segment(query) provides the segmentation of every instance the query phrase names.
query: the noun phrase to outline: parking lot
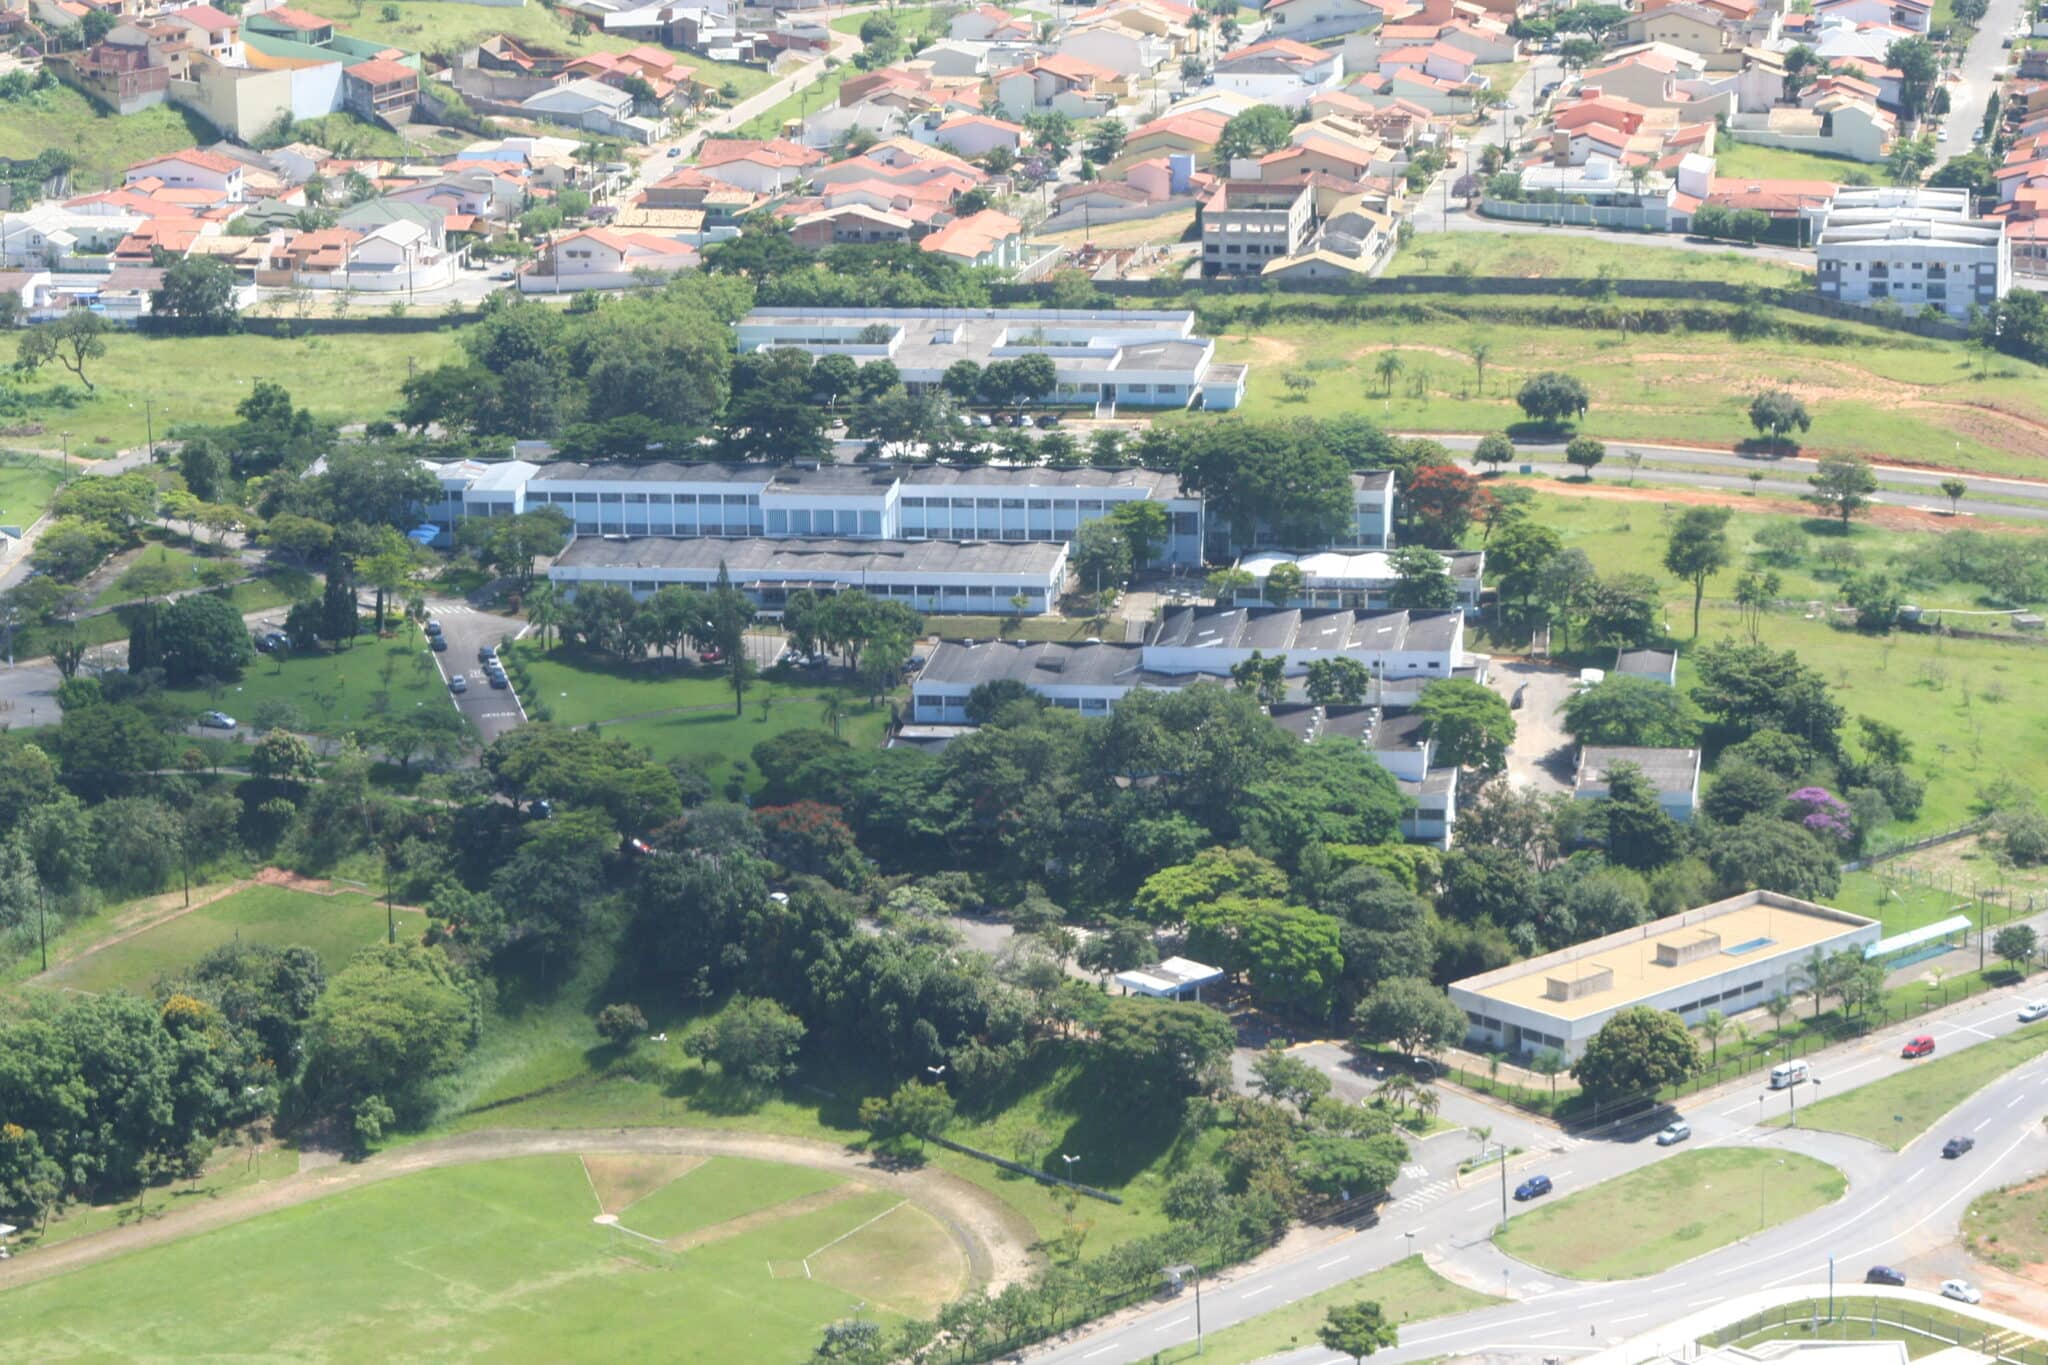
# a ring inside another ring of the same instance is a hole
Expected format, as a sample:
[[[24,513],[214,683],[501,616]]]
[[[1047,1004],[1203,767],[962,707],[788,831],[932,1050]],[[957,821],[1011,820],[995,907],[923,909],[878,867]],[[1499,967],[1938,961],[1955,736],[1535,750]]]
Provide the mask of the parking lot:
[[[524,709],[513,685],[499,690],[488,685],[478,659],[478,650],[485,645],[497,646],[518,635],[521,622],[484,612],[457,600],[437,599],[429,601],[430,620],[439,624],[449,647],[433,654],[445,685],[456,674],[465,676],[468,691],[451,695],[451,702],[475,727],[485,745],[527,721]]]

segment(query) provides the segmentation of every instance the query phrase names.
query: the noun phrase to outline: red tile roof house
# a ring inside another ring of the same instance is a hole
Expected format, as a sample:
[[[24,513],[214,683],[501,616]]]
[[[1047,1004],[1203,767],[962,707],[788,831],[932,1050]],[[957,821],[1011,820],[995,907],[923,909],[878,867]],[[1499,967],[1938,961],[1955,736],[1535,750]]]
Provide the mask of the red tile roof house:
[[[784,140],[707,139],[699,150],[696,168],[711,179],[759,193],[784,190],[801,179],[805,170],[824,164],[825,153]]]
[[[517,282],[522,293],[550,293],[637,287],[646,282],[642,274],[667,275],[700,264],[696,247],[656,234],[589,228],[556,238],[521,273]]]
[[[418,103],[419,75],[412,67],[390,57],[380,56],[345,67],[343,74],[343,106],[349,111],[371,122],[393,124],[406,121],[407,113]]]
[[[1022,225],[1015,218],[994,209],[989,209],[957,220],[921,239],[920,250],[946,257],[965,265],[1011,268],[1021,263],[1023,256]]]
[[[188,150],[164,155],[130,165],[124,173],[125,183],[153,178],[170,187],[203,189],[217,192],[220,202],[240,202],[244,199],[243,166],[228,158],[199,150]]]

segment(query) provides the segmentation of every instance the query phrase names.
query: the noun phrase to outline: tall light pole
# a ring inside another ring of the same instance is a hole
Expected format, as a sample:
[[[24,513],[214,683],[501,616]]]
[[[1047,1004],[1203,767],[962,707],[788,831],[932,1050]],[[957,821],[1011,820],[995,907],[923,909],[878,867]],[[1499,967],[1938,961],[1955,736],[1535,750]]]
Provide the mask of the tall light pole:
[[[1497,1145],[1499,1153],[1501,1204],[1501,1215],[1500,1226],[1503,1231],[1509,1219],[1509,1210],[1506,1159],[1508,1155],[1508,1148],[1504,1141]]]

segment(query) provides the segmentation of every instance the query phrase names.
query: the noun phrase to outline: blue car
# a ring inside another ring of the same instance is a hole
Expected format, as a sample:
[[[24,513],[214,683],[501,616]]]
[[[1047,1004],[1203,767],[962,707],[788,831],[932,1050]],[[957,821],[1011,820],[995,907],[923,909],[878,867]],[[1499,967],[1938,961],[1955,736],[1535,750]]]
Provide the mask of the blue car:
[[[1518,1185],[1514,1192],[1514,1198],[1518,1201],[1526,1201],[1550,1193],[1553,1187],[1551,1178],[1546,1175],[1537,1175],[1529,1178]]]

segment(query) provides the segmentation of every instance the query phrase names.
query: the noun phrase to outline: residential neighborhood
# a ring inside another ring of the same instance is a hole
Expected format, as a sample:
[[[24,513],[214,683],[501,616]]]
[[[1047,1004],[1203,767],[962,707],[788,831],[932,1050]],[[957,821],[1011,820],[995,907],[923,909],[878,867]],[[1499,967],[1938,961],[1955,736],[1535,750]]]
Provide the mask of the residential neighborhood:
[[[2048,690],[2048,0],[0,0],[0,1323],[20,1360],[465,1360],[884,1365],[2048,1365]]]

